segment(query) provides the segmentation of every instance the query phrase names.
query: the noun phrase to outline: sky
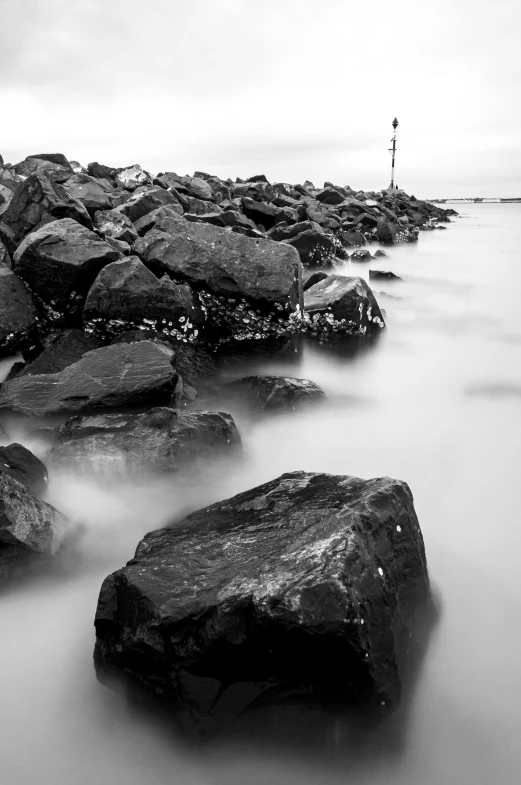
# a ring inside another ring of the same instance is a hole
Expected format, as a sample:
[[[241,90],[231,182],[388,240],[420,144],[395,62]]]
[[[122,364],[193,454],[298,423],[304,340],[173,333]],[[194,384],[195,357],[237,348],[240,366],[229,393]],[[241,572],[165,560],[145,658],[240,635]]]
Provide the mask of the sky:
[[[437,0],[436,4],[415,0],[142,0],[0,0],[0,154],[12,164],[33,153],[60,152],[84,165],[94,160],[117,167],[139,163],[150,172],[171,171],[188,175],[199,169],[227,179],[264,173],[270,181],[301,182],[308,179],[320,186],[326,181],[368,191],[389,187],[391,123],[395,115],[399,121],[396,162],[396,184],[419,198],[482,196],[521,196],[521,58],[519,54],[521,3],[517,0]]]

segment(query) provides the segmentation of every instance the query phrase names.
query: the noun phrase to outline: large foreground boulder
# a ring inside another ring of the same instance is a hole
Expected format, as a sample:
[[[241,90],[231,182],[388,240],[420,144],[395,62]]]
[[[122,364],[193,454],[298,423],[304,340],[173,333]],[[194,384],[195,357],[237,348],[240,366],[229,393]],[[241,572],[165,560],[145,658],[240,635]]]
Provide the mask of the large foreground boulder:
[[[314,382],[304,379],[276,376],[256,375],[242,378],[226,385],[226,389],[238,397],[242,398],[250,408],[257,412],[290,411],[300,409],[310,404],[322,402],[326,399],[325,393]]]
[[[13,353],[25,347],[34,337],[37,325],[37,312],[31,294],[26,285],[9,267],[0,265],[0,356]]]
[[[134,244],[134,250],[146,264],[156,272],[166,273],[175,280],[184,281],[200,291],[203,303],[207,309],[214,341],[254,339],[280,334],[287,328],[290,319],[302,309],[302,266],[296,250],[286,245],[263,239],[254,239],[205,223],[190,223],[179,217],[160,220],[152,230]]]
[[[54,374],[19,376],[3,384],[0,390],[0,407],[28,415],[43,415],[61,412],[77,412],[93,409],[131,405],[151,405],[172,401],[179,378],[172,366],[173,351],[163,344],[150,341],[144,341],[139,343],[118,344],[90,351],[77,362]]]
[[[27,358],[31,361],[20,371],[20,375],[54,374],[77,362],[88,352],[100,347],[100,341],[93,335],[78,329],[70,329],[50,334],[43,339],[43,345],[39,345],[39,355]]]
[[[32,495],[24,484],[3,471],[0,475],[0,579],[5,579],[18,564],[24,564],[31,556],[55,553],[58,547],[66,525],[66,520],[55,508]]]
[[[29,234],[18,248],[13,258],[13,269],[29,286],[34,294],[39,298],[49,313],[57,318],[64,315],[70,320],[83,304],[88,290],[102,267],[120,258],[121,254],[94,233],[70,218],[65,218],[47,224],[40,229]]]
[[[14,443],[4,447],[0,447],[0,475],[7,474],[23,484],[35,495],[41,496],[46,492],[48,479],[47,471],[45,466],[32,452],[22,445]]]
[[[133,675],[174,704],[186,722],[207,733],[243,712],[249,705],[293,696],[343,704],[354,702],[384,715],[399,704],[401,684],[397,661],[413,636],[417,611],[428,598],[428,580],[423,541],[408,485],[388,477],[366,481],[355,477],[294,472],[192,514],[171,528],[146,534],[128,565],[106,578],[101,589],[96,616],[96,662],[101,676],[107,665]]]
[[[166,334],[181,340],[195,340],[206,321],[206,316],[196,295],[187,284],[176,284],[165,274],[159,279],[135,256],[108,264],[99,274],[89,292],[83,312],[84,322],[98,332],[102,331],[110,335],[141,327],[161,330]]]
[[[159,407],[142,414],[106,414],[72,417],[57,430],[49,457],[51,464],[83,471],[88,468],[105,472],[112,467],[127,473],[149,473],[170,472],[184,468],[195,460],[221,454],[230,454],[240,446],[240,438],[232,416],[221,412],[175,410],[164,407]]]
[[[347,277],[339,275],[331,275],[326,279],[321,281],[308,289],[305,293],[305,312],[311,332],[329,335],[336,333],[367,335],[382,330],[385,326],[381,311],[371,289],[363,279],[358,277]]]

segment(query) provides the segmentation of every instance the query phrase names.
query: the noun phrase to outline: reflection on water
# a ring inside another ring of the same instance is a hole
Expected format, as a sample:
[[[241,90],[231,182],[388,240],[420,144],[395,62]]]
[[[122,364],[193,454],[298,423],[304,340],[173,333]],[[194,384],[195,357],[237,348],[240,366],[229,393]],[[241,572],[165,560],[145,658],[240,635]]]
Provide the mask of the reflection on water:
[[[521,657],[519,557],[521,542],[518,508],[519,461],[521,456],[519,331],[521,211],[520,205],[461,205],[468,214],[444,232],[423,233],[418,244],[390,249],[389,257],[363,265],[345,265],[344,273],[368,276],[368,269],[390,269],[404,280],[392,283],[376,282],[374,288],[393,296],[381,297],[389,330],[374,344],[298,342],[267,358],[260,355],[246,365],[229,361],[227,378],[258,371],[310,378],[326,390],[330,404],[296,414],[250,421],[238,410],[237,418],[246,453],[233,467],[219,464],[202,481],[194,472],[181,483],[161,479],[131,482],[51,473],[48,499],[71,518],[74,535],[51,573],[45,569],[12,586],[0,601],[2,697],[0,704],[1,781],[12,785],[89,785],[123,780],[130,785],[176,783],[240,784],[342,782],[424,785],[509,783],[517,781],[521,722]],[[130,558],[140,536],[183,513],[298,468],[370,477],[388,474],[409,482],[424,535],[431,576],[442,612],[414,686],[399,712],[379,728],[356,730],[341,718],[326,722],[319,712],[298,713],[295,709],[263,710],[202,749],[188,747],[155,707],[99,685],[92,668],[93,618],[102,578]],[[42,445],[24,436],[22,422],[12,421],[9,435],[38,450]]]

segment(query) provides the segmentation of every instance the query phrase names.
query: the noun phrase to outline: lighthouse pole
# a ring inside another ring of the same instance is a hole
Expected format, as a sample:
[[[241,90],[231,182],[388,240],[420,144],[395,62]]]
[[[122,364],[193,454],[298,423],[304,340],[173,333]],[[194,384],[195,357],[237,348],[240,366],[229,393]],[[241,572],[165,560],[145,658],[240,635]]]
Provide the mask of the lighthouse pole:
[[[392,123],[394,131],[393,136],[391,140],[392,144],[392,148],[389,149],[392,155],[392,172],[390,188],[392,190],[394,190],[395,161],[396,145],[396,141],[397,135],[396,131],[398,124],[396,117]]]

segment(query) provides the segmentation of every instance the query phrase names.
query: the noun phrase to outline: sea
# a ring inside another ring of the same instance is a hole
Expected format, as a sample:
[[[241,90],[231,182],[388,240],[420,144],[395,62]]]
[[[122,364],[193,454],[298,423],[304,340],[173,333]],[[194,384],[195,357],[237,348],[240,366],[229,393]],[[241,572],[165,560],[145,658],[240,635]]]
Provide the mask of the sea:
[[[388,326],[381,338],[369,344],[352,339],[330,344],[307,340],[227,366],[225,378],[260,372],[304,378],[318,383],[329,397],[326,405],[289,414],[254,419],[232,408],[244,443],[244,454],[233,463],[221,463],[179,479],[144,476],[131,479],[106,467],[101,458],[99,472],[89,475],[51,471],[48,500],[70,518],[71,542],[52,563],[13,580],[0,594],[0,782],[4,785],[325,785],[513,785],[521,772],[521,204],[457,204],[458,214],[444,231],[421,232],[419,242],[385,248],[387,255],[365,264],[347,262],[335,272],[369,278],[369,269],[390,270],[401,279],[370,281]],[[279,707],[251,713],[202,746],[186,740],[161,706],[98,683],[93,666],[94,616],[102,579],[130,559],[141,536],[191,511],[296,469],[372,478],[387,475],[406,481],[411,487],[424,539],[437,618],[430,628],[424,653],[413,674],[403,673],[404,695],[399,710],[379,725],[358,728],[340,714],[333,717],[320,709]],[[25,422],[11,420],[9,441],[18,440],[41,455],[42,447]],[[7,373],[14,358],[1,361],[0,380]]]

